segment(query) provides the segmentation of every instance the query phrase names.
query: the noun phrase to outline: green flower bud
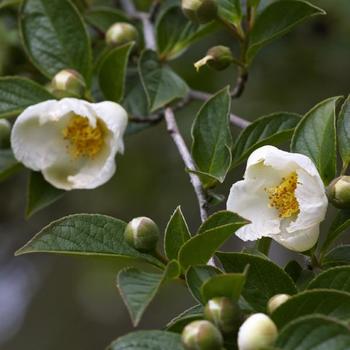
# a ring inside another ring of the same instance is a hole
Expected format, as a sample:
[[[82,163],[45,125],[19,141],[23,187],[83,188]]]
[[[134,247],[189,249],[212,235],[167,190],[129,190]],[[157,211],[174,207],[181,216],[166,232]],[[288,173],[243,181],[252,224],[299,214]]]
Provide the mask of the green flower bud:
[[[278,294],[269,299],[267,306],[267,311],[268,309],[269,314],[272,314],[278,307],[284,303],[289,299],[290,299],[290,295],[286,294]]]
[[[230,299],[225,297],[218,297],[210,300],[206,305],[204,311],[205,318],[214,324],[224,333],[228,333],[238,329],[241,314],[238,305]]]
[[[195,63],[194,65],[197,70],[198,71],[202,66],[207,65],[212,68],[216,70],[223,70],[227,68],[232,62],[233,60],[233,56],[231,51],[230,48],[223,46],[215,46],[208,50],[208,51],[205,57]]]
[[[149,218],[145,217],[138,217],[130,221],[126,227],[124,234],[125,241],[137,250],[143,252],[150,252],[155,250],[159,239],[160,234],[159,229],[155,222]]]
[[[137,41],[138,39],[138,32],[136,28],[132,25],[128,23],[120,22],[121,23],[116,23],[114,24],[107,30],[105,39],[107,44],[107,45],[114,46],[120,46],[128,43],[133,41]]]
[[[215,19],[217,15],[217,5],[215,0],[182,0],[182,8],[183,12],[187,18],[194,22],[202,24],[209,22]]]
[[[81,98],[84,94],[86,89],[86,85],[84,79],[77,71],[70,69],[65,69],[58,72],[53,78],[51,82],[50,90],[57,98],[70,97],[76,97]]]
[[[327,195],[329,200],[335,207],[340,208],[347,209],[345,208],[350,208],[350,176],[342,176],[333,180],[327,189]]]
[[[211,322],[204,320],[201,320],[192,322],[185,327],[182,333],[182,342],[186,350],[218,350],[222,348],[223,342],[223,338],[220,332]]]
[[[251,316],[242,324],[239,330],[238,337],[238,350],[262,350],[268,348],[272,346],[276,340],[278,335],[278,331],[276,326],[272,320],[266,315],[261,313],[259,313]]]

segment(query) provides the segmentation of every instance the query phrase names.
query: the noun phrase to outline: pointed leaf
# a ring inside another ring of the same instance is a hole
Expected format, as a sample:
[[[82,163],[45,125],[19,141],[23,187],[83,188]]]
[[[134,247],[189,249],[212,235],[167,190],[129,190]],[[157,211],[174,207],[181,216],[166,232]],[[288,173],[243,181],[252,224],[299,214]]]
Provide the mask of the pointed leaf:
[[[218,14],[220,18],[227,22],[231,24],[236,25],[240,24],[240,22],[242,18],[242,11],[241,7],[240,0],[219,0],[218,3]]]
[[[350,96],[348,96],[343,105],[340,113],[338,118],[337,127],[337,133],[339,148],[339,152],[341,156],[343,163],[343,167],[345,171],[350,162]]]
[[[321,263],[323,267],[337,266],[344,265],[350,265],[350,245],[343,245],[335,248],[331,250],[322,258]]]
[[[193,321],[203,319],[203,306],[201,305],[196,305],[188,309],[170,321],[166,326],[166,330],[177,333],[181,333],[186,325],[192,322]]]
[[[222,210],[215,213],[208,217],[207,220],[202,223],[198,230],[197,234],[200,234],[204,232],[217,227],[235,222],[237,219],[237,214],[233,213],[234,212]]]
[[[0,150],[0,181],[1,181],[12,175],[15,172],[21,168],[21,166],[14,157],[12,150],[8,149],[4,149],[6,150]]]

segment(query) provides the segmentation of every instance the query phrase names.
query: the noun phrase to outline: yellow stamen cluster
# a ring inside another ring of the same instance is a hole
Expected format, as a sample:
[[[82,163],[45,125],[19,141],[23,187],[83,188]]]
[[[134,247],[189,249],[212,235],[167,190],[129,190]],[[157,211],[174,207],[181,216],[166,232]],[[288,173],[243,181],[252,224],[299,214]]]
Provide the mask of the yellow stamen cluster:
[[[77,115],[74,115],[70,120],[67,126],[62,131],[64,139],[69,141],[68,147],[69,152],[73,158],[78,158],[84,156],[89,157],[93,157],[97,155],[101,150],[104,144],[104,128],[101,122],[97,121],[96,127],[94,129],[90,124],[88,118]]]
[[[295,195],[295,191],[297,187],[297,183],[298,177],[295,171],[286,177],[282,178],[282,182],[278,186],[265,189],[269,197],[269,206],[276,209],[279,213],[279,217],[284,218],[288,218],[299,213],[299,204]]]

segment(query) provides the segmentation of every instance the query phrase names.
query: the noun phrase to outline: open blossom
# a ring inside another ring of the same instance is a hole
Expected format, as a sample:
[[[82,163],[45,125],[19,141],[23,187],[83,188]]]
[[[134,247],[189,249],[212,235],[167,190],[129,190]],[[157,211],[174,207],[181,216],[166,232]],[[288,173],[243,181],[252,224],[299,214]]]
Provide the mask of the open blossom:
[[[13,127],[11,137],[11,144],[15,157],[27,167],[35,171],[41,171],[46,181],[58,188],[66,190],[79,189],[90,189],[98,187],[109,180],[113,175],[116,169],[115,158],[116,153],[124,151],[123,135],[127,125],[127,113],[120,105],[113,102],[90,103],[86,101],[73,98],[65,98],[59,101],[50,100],[28,107],[17,119]]]
[[[306,155],[286,152],[271,146],[263,146],[252,153],[248,160],[244,180],[237,182],[232,186],[227,203],[227,209],[236,213],[252,222],[236,231],[238,237],[245,241],[255,240],[265,237],[270,237],[287,248],[296,251],[305,251],[313,247],[319,238],[319,223],[324,220],[328,203],[323,183],[313,162]]]

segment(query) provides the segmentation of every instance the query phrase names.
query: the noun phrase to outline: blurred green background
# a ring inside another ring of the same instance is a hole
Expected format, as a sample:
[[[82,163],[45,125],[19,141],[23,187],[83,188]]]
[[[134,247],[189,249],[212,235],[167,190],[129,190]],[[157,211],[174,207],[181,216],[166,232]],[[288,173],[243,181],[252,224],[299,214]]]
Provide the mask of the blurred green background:
[[[14,251],[27,241],[36,232],[51,221],[67,214],[84,212],[108,214],[126,221],[141,215],[151,216],[163,229],[176,206],[181,205],[192,230],[198,226],[199,219],[196,201],[182,163],[163,123],[156,126],[126,138],[126,154],[117,158],[118,169],[114,178],[107,184],[93,191],[76,191],[69,193],[61,200],[28,220],[24,219],[25,198],[27,174],[21,173],[0,184],[0,349],[5,350],[40,350],[77,349],[94,350],[103,349],[115,338],[132,330],[131,322],[114,284],[117,270],[122,267],[122,263],[116,260],[42,255],[24,256],[13,258]],[[328,11],[328,15],[316,18],[300,26],[290,34],[264,49],[258,56],[252,67],[247,88],[242,98],[233,102],[233,112],[250,120],[280,110],[304,113],[322,99],[332,96],[349,94],[350,88],[350,0],[324,0],[312,2]],[[196,44],[172,64],[193,88],[213,92],[234,81],[235,75],[234,67],[218,74],[205,68],[199,73],[195,72],[192,63],[203,56],[209,47],[219,44],[234,45],[225,32],[219,32]],[[0,75],[25,75],[43,82],[43,78],[28,62],[19,43],[17,28],[17,9],[0,10]],[[183,286],[174,283],[164,288],[148,310],[139,328],[162,328],[169,320],[188,306],[193,305],[194,301]],[[178,114],[178,121],[188,141],[190,141],[190,127],[199,104],[195,102]],[[230,185],[242,176],[243,168],[229,175],[225,184],[219,187],[219,192],[227,195]],[[283,265],[291,255],[274,244],[272,256]],[[238,247],[241,243],[233,239],[227,248]],[[95,0],[96,4],[110,2]],[[233,128],[234,136],[240,131]]]

